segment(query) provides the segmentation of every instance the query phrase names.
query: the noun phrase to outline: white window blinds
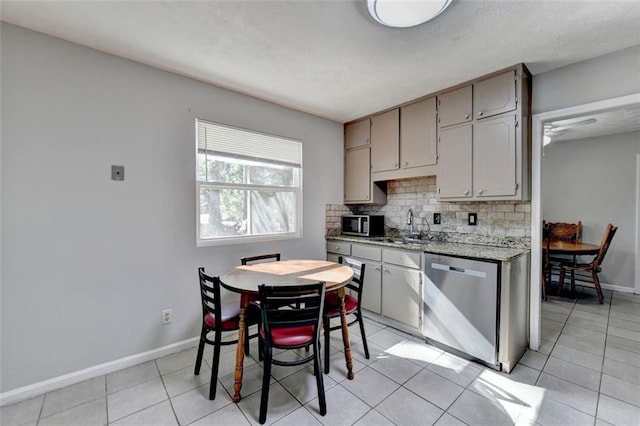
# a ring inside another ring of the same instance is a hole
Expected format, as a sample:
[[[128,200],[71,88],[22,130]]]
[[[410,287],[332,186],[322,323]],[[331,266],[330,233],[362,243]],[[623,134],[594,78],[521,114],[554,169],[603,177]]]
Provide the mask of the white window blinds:
[[[197,146],[198,150],[218,155],[270,162],[274,164],[281,164],[300,167],[302,163],[302,143],[294,140],[245,130],[202,120],[196,119]]]

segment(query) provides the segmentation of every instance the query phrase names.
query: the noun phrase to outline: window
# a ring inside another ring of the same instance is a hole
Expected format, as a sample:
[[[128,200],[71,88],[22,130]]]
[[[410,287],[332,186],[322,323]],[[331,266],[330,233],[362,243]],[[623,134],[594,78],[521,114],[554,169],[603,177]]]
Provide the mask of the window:
[[[196,119],[196,177],[198,198],[197,245],[201,246],[282,239],[301,237],[302,171],[302,143],[292,140]]]

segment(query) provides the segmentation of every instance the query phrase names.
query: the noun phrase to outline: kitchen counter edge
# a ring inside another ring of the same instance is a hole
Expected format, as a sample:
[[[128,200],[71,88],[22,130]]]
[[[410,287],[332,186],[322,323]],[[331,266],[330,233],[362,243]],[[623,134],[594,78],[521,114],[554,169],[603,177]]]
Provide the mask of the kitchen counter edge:
[[[508,262],[517,257],[530,252],[530,249],[489,246],[476,244],[455,243],[447,242],[425,241],[422,243],[400,244],[392,242],[378,240],[365,237],[339,236],[326,236],[326,241],[335,241],[348,242],[373,245],[382,247],[416,251],[455,256],[479,259],[495,260]]]

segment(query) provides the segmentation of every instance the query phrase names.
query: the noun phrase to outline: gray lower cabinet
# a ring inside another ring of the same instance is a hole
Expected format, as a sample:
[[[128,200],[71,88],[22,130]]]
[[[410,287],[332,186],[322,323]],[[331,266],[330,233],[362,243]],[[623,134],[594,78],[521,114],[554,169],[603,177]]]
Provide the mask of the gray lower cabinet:
[[[352,244],[352,257],[357,260],[361,261],[365,266],[365,271],[364,290],[362,294],[362,308],[377,314],[381,314],[382,296],[382,263],[381,265],[382,256],[380,247],[366,245]]]
[[[382,315],[415,329],[419,329],[422,310],[421,285],[421,271],[392,265],[383,264],[382,293]]]
[[[365,264],[365,280],[362,304],[363,308],[372,313],[381,315],[381,319],[389,319],[395,325],[405,328],[418,334],[421,326],[422,308],[421,252],[405,250],[388,249],[365,244],[327,242],[327,259],[333,261],[349,252],[351,257]],[[350,246],[346,250],[345,244]]]

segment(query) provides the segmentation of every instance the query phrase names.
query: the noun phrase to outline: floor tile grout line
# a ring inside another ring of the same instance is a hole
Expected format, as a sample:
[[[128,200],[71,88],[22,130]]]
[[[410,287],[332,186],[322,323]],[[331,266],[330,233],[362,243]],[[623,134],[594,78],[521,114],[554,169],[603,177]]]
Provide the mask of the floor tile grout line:
[[[180,425],[180,422],[174,407],[173,404],[172,398],[169,394],[168,390],[166,386],[165,380],[155,359],[154,360],[154,364],[157,370],[168,400],[173,414],[177,424]]]
[[[602,393],[601,394],[602,386],[602,382],[604,374],[604,370],[605,366],[604,367],[606,356],[606,342],[607,342],[610,320],[611,308],[611,304],[613,300],[613,293],[611,293],[611,297],[609,301],[609,309],[608,318],[606,328],[604,347],[602,360],[601,369],[600,379],[598,385],[598,391],[596,407],[595,414],[595,418],[598,419],[598,412],[600,405],[600,401]]]
[[[46,402],[47,393],[43,394],[43,400],[41,405],[40,408],[36,422],[36,425],[39,424],[42,417],[42,415],[44,408],[45,400]]]
[[[109,420],[109,416],[108,397],[107,380],[107,376],[105,373],[104,378],[104,382],[105,398],[105,402],[104,400],[105,406],[106,419],[106,423],[108,426],[110,422]]]
[[[551,376],[567,382],[584,388],[592,391],[594,391],[585,387],[549,373],[544,371],[544,369],[555,348],[557,341],[556,341],[552,350],[549,355],[544,367],[540,372],[539,376],[535,384],[537,386],[540,379],[543,373],[547,374]],[[592,415],[580,409],[567,404],[561,401],[557,400],[555,402],[575,410],[581,412],[594,418],[594,425],[597,418],[597,410],[600,396],[600,392],[598,390],[597,394],[596,405],[596,411],[594,415]],[[572,312],[575,307],[577,300],[575,301],[571,311]],[[591,371],[596,371],[595,369]]]

